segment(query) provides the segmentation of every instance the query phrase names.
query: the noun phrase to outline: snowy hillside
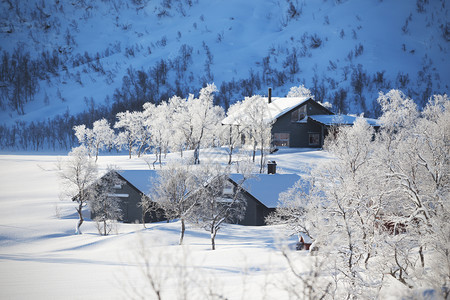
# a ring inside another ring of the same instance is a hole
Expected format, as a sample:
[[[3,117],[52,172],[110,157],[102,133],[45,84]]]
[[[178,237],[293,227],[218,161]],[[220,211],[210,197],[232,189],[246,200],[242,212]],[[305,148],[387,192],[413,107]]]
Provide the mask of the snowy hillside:
[[[342,0],[338,1],[266,0],[239,1],[173,0],[150,1],[146,0],[124,1],[120,0],[98,1],[87,0],[71,1],[36,1],[5,1],[1,3],[0,43],[2,54],[0,80],[0,123],[2,131],[34,121],[39,126],[60,127],[92,122],[102,117],[112,120],[117,112],[142,109],[142,103],[166,100],[174,94],[185,97],[190,93],[195,93],[207,83],[215,82],[219,90],[214,101],[226,108],[232,103],[254,94],[266,94],[269,86],[274,87],[274,96],[285,96],[291,86],[302,84],[311,89],[317,100],[332,102],[335,111],[355,113],[365,112],[367,116],[376,116],[379,112],[375,101],[379,92],[399,88],[421,105],[434,93],[446,93],[450,84],[450,68],[448,60],[450,33],[447,1],[416,1]]]

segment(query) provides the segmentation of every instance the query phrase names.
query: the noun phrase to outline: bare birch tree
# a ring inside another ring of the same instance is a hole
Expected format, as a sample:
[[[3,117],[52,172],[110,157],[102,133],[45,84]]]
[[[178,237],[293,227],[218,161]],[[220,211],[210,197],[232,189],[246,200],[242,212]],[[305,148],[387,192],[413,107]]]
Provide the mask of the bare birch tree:
[[[113,130],[110,125],[106,119],[102,119],[94,122],[92,129],[86,128],[86,125],[79,125],[74,127],[75,134],[80,144],[84,146],[88,149],[88,153],[90,157],[95,155],[95,161],[97,162],[100,150],[103,150],[107,148],[111,148],[114,144],[115,135]]]
[[[181,225],[180,239],[179,244],[181,245],[183,241],[187,222],[191,216],[200,200],[198,197],[192,197],[192,193],[200,189],[203,185],[203,183],[195,171],[188,166],[179,165],[174,163],[169,165],[166,169],[161,170],[153,182],[148,198],[142,198],[146,201],[155,201],[164,211],[165,215],[169,220],[180,219]],[[143,206],[147,206],[144,202]]]
[[[195,192],[192,197],[199,198],[198,204],[195,208],[193,216],[204,229],[210,232],[212,250],[216,249],[215,242],[216,236],[218,232],[222,227],[224,223],[235,223],[244,217],[247,204],[241,193],[243,184],[247,178],[243,175],[241,180],[235,184],[229,180],[229,174],[226,170],[219,166],[210,166],[204,165],[201,171],[201,177],[204,183],[203,187]]]
[[[77,202],[77,207],[76,209],[79,219],[76,226],[76,234],[82,234],[80,228],[84,221],[83,214],[83,209],[87,204],[93,193],[92,186],[96,179],[97,175],[97,166],[88,155],[88,151],[85,147],[82,146],[72,149],[67,158],[59,163],[59,176],[61,180],[62,188],[61,196]]]

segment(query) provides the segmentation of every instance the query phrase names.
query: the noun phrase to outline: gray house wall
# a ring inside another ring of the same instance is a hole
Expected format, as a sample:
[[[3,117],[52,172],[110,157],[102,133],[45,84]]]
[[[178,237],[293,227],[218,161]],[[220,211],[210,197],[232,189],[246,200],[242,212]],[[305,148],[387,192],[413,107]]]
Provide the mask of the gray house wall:
[[[121,189],[116,189],[116,194],[128,194],[130,197],[120,197],[121,205],[123,216],[121,220],[126,223],[142,222],[142,209],[138,204],[140,203],[142,194],[139,192],[126,181],[124,181]]]
[[[257,226],[266,225],[265,219],[270,213],[274,211],[274,209],[268,208],[248,193],[244,191],[242,194],[245,199],[247,203],[245,214],[243,219],[237,223],[241,225],[253,226]]]
[[[115,188],[115,194],[127,194],[129,197],[118,197],[120,201],[120,205],[122,210],[122,218],[118,221],[122,221],[125,223],[142,223],[142,209],[139,204],[143,195],[142,192],[124,178],[119,174],[117,175],[123,183],[121,184],[121,188]],[[152,212],[146,214],[145,219],[145,223],[157,222],[161,221],[166,220],[163,213],[163,209],[156,209]],[[95,214],[91,211],[91,219],[95,219]]]
[[[245,214],[242,220],[241,220],[236,223],[240,225],[255,226],[259,226],[266,225],[265,218],[276,209],[268,208],[258,200],[249,193],[244,190],[240,190],[240,196],[245,199],[246,203],[247,203],[246,207]],[[237,188],[237,183],[230,179],[230,182],[235,186],[234,191],[236,194]]]
[[[308,100],[278,118],[272,127],[272,134],[277,133],[289,133],[289,147],[322,147],[325,133],[322,125],[316,122],[291,122],[291,113],[305,105],[307,106],[307,115],[313,115],[334,114],[313,100]],[[318,145],[310,145],[309,140],[309,133],[318,133],[320,136],[320,140]]]

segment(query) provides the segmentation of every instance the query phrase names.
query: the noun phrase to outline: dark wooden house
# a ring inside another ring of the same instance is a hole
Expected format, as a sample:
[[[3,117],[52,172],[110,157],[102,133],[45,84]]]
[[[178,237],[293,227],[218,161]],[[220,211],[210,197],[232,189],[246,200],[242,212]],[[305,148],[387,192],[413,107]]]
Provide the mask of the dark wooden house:
[[[272,127],[272,141],[274,146],[300,147],[305,148],[309,148],[322,147],[325,135],[324,126],[310,121],[309,116],[316,115],[332,115],[333,113],[317,102],[310,98],[303,101],[298,101],[299,104],[294,106],[277,117]],[[272,103],[276,104],[278,102],[283,101],[283,98],[276,98]]]
[[[275,97],[271,97],[269,91],[269,97],[265,98],[268,104],[267,111],[267,120],[272,122],[272,146],[279,147],[310,148],[321,148],[322,146],[331,126],[352,125],[357,117],[345,115],[336,115],[320,103],[308,97],[289,97],[283,98]],[[227,126],[236,126],[239,116],[230,115],[222,121],[222,125]],[[366,119],[371,126],[378,126],[377,120],[371,119]]]

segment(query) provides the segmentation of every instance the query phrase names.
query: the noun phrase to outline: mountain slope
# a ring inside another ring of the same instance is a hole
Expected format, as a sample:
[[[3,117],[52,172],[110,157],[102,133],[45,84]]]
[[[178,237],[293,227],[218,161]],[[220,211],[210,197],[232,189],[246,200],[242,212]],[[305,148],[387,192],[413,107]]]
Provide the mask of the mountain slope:
[[[99,110],[102,104],[109,109],[116,103],[115,112],[126,109],[139,109],[145,101],[159,102],[175,94],[182,96],[197,92],[205,83],[214,82],[220,88],[216,103],[225,106],[252,94],[266,94],[267,86],[273,86],[275,96],[284,96],[292,86],[303,84],[312,90],[318,101],[328,101],[334,104],[334,110],[355,113],[365,112],[369,116],[377,116],[376,99],[379,91],[400,88],[421,106],[432,93],[446,93],[450,84],[450,66],[448,62],[450,27],[448,21],[448,6],[445,1],[409,1],[349,0],[345,1],[253,0],[249,1],[163,0],[159,1],[137,0],[132,1],[112,0],[99,2],[91,0],[54,1],[6,1],[1,4],[0,42],[3,51],[0,78],[0,118],[7,127],[19,121],[37,121],[65,113],[72,115],[85,111]]]

